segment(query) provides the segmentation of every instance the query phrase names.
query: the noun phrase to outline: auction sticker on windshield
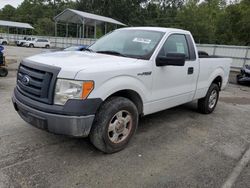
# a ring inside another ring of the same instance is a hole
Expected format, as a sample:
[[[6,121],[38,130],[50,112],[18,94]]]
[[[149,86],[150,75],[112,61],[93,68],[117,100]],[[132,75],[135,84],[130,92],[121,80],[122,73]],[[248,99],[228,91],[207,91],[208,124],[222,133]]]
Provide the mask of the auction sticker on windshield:
[[[139,38],[135,38],[134,37],[133,42],[137,42],[141,43],[150,44],[151,42],[151,40],[149,39]]]

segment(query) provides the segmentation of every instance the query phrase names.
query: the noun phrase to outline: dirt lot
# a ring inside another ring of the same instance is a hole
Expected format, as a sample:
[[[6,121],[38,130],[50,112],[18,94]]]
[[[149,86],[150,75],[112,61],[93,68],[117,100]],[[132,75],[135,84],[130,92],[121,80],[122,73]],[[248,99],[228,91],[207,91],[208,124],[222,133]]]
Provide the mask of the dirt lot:
[[[12,60],[10,75],[6,78],[0,78],[0,188],[15,187],[151,187],[221,187],[250,188],[250,167],[249,163],[250,157],[250,125],[249,121],[250,107],[250,87],[246,87],[230,84],[225,91],[221,92],[220,100],[214,113],[210,115],[203,115],[196,112],[196,103],[191,103],[151,115],[141,119],[137,133],[126,149],[116,154],[106,155],[98,151],[89,143],[88,139],[78,139],[55,135],[32,127],[23,121],[16,113],[11,102],[11,95],[16,81],[14,69],[19,65]],[[38,49],[32,49],[11,47],[7,49],[8,59],[15,59],[42,52]]]

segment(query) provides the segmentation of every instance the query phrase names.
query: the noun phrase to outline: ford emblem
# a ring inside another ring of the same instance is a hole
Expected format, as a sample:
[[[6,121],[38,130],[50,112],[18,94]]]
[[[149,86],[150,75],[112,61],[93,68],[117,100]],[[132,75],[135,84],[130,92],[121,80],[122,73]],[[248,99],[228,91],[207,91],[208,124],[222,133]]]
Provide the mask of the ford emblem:
[[[26,75],[25,74],[22,78],[21,82],[25,85],[29,85],[30,79],[30,77]]]

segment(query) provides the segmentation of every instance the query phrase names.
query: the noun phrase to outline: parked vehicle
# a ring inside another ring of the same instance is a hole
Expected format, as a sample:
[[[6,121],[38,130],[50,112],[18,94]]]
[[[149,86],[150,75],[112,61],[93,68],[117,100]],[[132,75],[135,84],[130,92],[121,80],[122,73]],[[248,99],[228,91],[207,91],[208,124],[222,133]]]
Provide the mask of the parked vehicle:
[[[80,137],[89,136],[91,141],[97,148],[106,153],[113,153],[125,148],[137,128],[139,117],[150,114],[192,101],[198,100],[198,108],[201,113],[208,114],[214,112],[219,96],[219,92],[226,87],[228,81],[231,59],[227,58],[200,58],[191,33],[185,30],[151,27],[140,27],[136,28],[125,28],[116,30],[98,40],[83,52],[76,52],[65,51],[35,55],[22,61],[17,74],[17,84],[12,98],[15,109],[24,120],[34,126],[54,133]]]
[[[9,43],[8,40],[2,37],[0,37],[0,45],[7,45]]]
[[[67,48],[64,49],[64,51],[81,51],[85,50],[88,46],[89,45],[81,45],[79,46],[71,46]]]
[[[19,46],[23,46],[26,41],[33,41],[37,38],[29,37],[24,37],[23,39],[19,40],[16,41],[16,45]]]
[[[237,75],[236,80],[237,78],[237,83],[240,84],[250,84],[250,65],[246,65],[241,69],[241,73]]]
[[[6,67],[6,64],[4,54],[4,47],[0,45],[0,77],[6,77],[8,75],[8,71]]]
[[[49,40],[47,39],[32,39],[34,40],[30,39],[32,40],[27,40],[23,45],[23,46],[28,47],[35,48],[33,47],[44,48],[50,48],[51,45]]]

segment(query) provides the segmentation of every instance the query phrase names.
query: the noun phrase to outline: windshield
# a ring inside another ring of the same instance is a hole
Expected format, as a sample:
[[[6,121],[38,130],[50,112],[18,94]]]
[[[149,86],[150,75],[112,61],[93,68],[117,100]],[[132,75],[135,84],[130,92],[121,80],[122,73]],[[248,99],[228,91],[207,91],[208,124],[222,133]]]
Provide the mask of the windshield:
[[[96,41],[93,45],[89,47],[89,50],[99,53],[104,53],[114,55],[136,58],[145,59],[149,59],[153,53],[157,45],[165,33],[161,32],[155,31],[135,30],[117,30],[107,35]]]

